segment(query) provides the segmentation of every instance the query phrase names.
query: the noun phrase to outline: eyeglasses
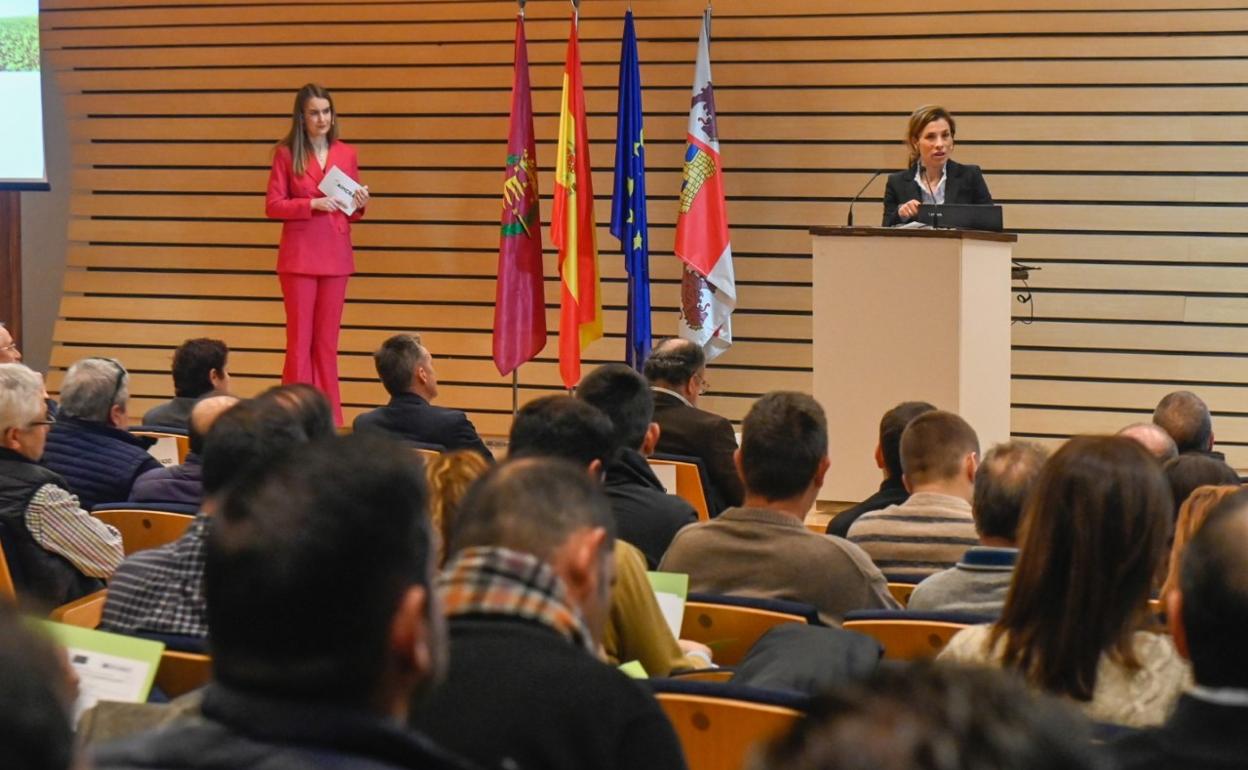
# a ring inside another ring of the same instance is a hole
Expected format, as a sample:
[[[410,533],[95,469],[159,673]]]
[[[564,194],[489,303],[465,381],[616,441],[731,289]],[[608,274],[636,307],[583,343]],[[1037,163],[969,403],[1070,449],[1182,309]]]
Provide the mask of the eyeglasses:
[[[6,353],[10,352],[14,353],[18,352],[18,347],[15,342],[11,342],[11,343],[7,345],[0,348],[0,353]]]
[[[699,387],[698,395],[704,395],[710,391],[710,385],[709,381],[703,373],[694,374],[694,378],[698,381]]]
[[[56,419],[51,415],[47,415],[47,418],[32,421],[26,426],[29,428],[34,428],[44,426],[50,426],[56,424]]]

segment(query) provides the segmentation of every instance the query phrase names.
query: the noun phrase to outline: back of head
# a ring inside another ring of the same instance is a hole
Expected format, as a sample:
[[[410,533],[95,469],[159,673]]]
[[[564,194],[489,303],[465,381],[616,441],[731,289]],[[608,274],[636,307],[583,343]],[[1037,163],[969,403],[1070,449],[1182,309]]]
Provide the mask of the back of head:
[[[771,501],[788,500],[802,493],[809,487],[828,451],[828,438],[826,417],[820,405],[810,395],[785,391],[774,391],[765,395],[753,404],[743,422],[740,452],[744,483],[748,492]]]
[[[90,422],[108,423],[112,406],[124,407],[128,401],[128,389],[129,377],[123,365],[117,359],[93,357],[79,360],[68,369],[61,386],[60,397],[60,415]]]
[[[499,547],[529,554],[547,562],[574,533],[584,529],[600,528],[606,531],[605,550],[613,546],[614,520],[605,494],[583,469],[565,460],[550,458],[524,458],[510,460],[492,469],[473,486],[461,503],[460,511],[450,533],[448,554],[453,555],[467,548],[480,547]]]
[[[437,564],[444,562],[445,546],[452,526],[458,514],[462,500],[470,486],[489,469],[490,464],[475,450],[462,449],[438,454],[425,462],[425,471],[430,493],[430,514],[433,527],[439,535]]]
[[[1159,592],[1163,598],[1179,586],[1181,569],[1185,550],[1197,531],[1202,527],[1208,516],[1224,499],[1241,491],[1242,487],[1237,483],[1233,485],[1211,485],[1198,487],[1190,493],[1180,506],[1174,528],[1166,577]]]
[[[968,454],[979,452],[979,443],[975,431],[964,419],[954,413],[937,410],[925,412],[911,420],[903,432],[900,445],[900,455],[903,472],[911,485],[931,483],[950,479],[957,476],[963,468],[963,461]]]
[[[310,441],[337,435],[329,402],[321,391],[313,386],[305,383],[293,383],[273,387],[260,394],[256,399],[262,403],[270,403],[276,407],[285,411],[301,426]]]
[[[210,392],[215,388],[210,376],[212,372],[223,373],[227,365],[228,348],[223,341],[209,338],[188,339],[174,351],[172,366],[175,394],[179,397],[198,397]]]
[[[202,458],[205,438],[220,415],[227,411],[240,401],[237,397],[229,395],[220,395],[202,399],[195,403],[191,411],[188,422],[189,450]]]
[[[508,449],[508,457],[560,457],[584,467],[597,460],[606,466],[611,456],[613,426],[611,420],[601,411],[585,402],[566,395],[551,395],[529,402],[519,409],[511,426]]]
[[[386,439],[363,435],[312,443],[248,472],[229,492],[212,528],[207,549],[205,583],[215,678],[228,686],[272,696],[310,699],[369,707],[386,665],[390,625],[403,594],[414,585],[429,586],[431,537],[425,510],[427,496],[424,475],[406,450]]]
[[[1136,441],[1148,451],[1154,458],[1163,463],[1167,462],[1178,456],[1179,451],[1172,437],[1160,426],[1150,422],[1142,422],[1129,425],[1118,431],[1117,435],[1124,436]]]
[[[972,503],[972,510],[978,532],[981,536],[1015,541],[1024,504],[1048,456],[1048,452],[1038,444],[1024,441],[1010,441],[995,446],[986,454],[976,473]]]
[[[993,636],[1008,633],[1004,662],[1018,667],[1035,686],[1088,701],[1095,686],[1097,665],[1103,652],[1113,652],[1130,665],[1135,662],[1132,637],[1147,614],[1146,603],[1158,571],[1169,528],[1170,494],[1157,462],[1137,443],[1124,437],[1080,436],[1067,441],[1045,464],[1025,507],[1019,540],[1020,552],[1009,594]]]
[[[1184,554],[1180,580],[1182,599],[1182,620],[1196,682],[1204,687],[1248,689],[1248,660],[1243,653],[1248,647],[1248,550],[1244,547],[1248,540],[1248,491],[1239,491],[1223,500],[1211,513],[1192,539]]]
[[[1196,488],[1208,485],[1239,485],[1239,475],[1223,461],[1206,455],[1196,454],[1186,454],[1177,457],[1166,463],[1163,469],[1172,492],[1173,510],[1176,516],[1181,506]]]
[[[583,378],[576,388],[576,397],[600,410],[610,418],[613,426],[613,448],[639,450],[644,442],[646,434],[653,417],[654,407],[653,395],[646,380],[634,370],[623,364],[607,364],[599,367]]]
[[[1155,409],[1153,416],[1153,422],[1164,429],[1173,439],[1180,453],[1209,451],[1212,447],[1213,435],[1210,410],[1202,399],[1190,391],[1175,391],[1163,397]]]
[[[38,373],[19,363],[0,364],[0,436],[11,428],[22,429],[39,417],[40,407],[44,392],[42,377]]]
[[[251,469],[269,464],[296,446],[307,443],[310,439],[303,427],[292,414],[271,401],[251,399],[236,404],[221,415],[205,437],[203,461],[203,483],[206,496],[216,495]]]
[[[682,386],[706,367],[706,354],[700,345],[682,338],[672,338],[663,341],[654,348],[644,365],[644,377],[652,384],[661,385]]]
[[[381,382],[391,396],[397,396],[409,392],[412,386],[415,367],[426,357],[428,351],[422,346],[420,335],[408,334],[398,334],[386,339],[374,354],[374,363]]]
[[[886,412],[882,417],[879,428],[879,443],[886,470],[890,478],[900,479],[903,473],[900,455],[900,442],[905,429],[914,418],[926,412],[935,411],[936,407],[925,401],[912,401],[899,404]]]
[[[1014,678],[994,669],[922,662],[905,667],[880,667],[868,680],[840,687],[812,701],[807,716],[786,734],[771,742],[751,764],[752,770],[952,770],[1002,768],[1017,770],[1078,770],[1102,767],[1089,739],[1087,726],[1068,706],[1054,699],[1034,694]]]
[[[0,757],[5,770],[68,770],[73,763],[74,738],[70,718],[72,699],[65,663],[57,659],[64,655],[29,627],[13,606],[0,602]]]

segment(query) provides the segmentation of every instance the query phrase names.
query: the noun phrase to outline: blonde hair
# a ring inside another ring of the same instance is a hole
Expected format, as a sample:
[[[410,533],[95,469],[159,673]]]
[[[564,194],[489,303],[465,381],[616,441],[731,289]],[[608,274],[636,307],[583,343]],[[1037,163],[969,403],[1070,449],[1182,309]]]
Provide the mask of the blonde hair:
[[[277,145],[287,147],[291,152],[293,169],[297,176],[303,175],[306,170],[308,157],[312,150],[305,123],[304,111],[309,101],[314,98],[320,98],[328,101],[333,119],[327,137],[327,144],[331,145],[338,139],[339,131],[337,116],[332,97],[327,89],[315,83],[307,83],[297,92],[294,103],[291,128],[285,137]]]
[[[461,502],[472,483],[489,469],[489,464],[478,452],[462,449],[443,453],[425,460],[425,472],[429,484],[430,504],[430,513],[434,529],[439,535],[437,546],[437,564],[441,567],[447,555],[445,549]]]
[[[906,137],[906,143],[909,154],[909,165],[913,166],[919,159],[919,153],[917,147],[917,141],[923,130],[928,124],[936,120],[944,120],[949,124],[950,135],[956,137],[956,124],[954,118],[944,107],[937,105],[924,105],[916,109],[911,115],[909,119]]]
[[[1170,553],[1167,575],[1159,593],[1163,600],[1171,590],[1178,588],[1181,569],[1182,552],[1203,524],[1211,510],[1226,497],[1241,490],[1242,486],[1230,485],[1203,485],[1196,488],[1180,506],[1176,523],[1173,542]]]

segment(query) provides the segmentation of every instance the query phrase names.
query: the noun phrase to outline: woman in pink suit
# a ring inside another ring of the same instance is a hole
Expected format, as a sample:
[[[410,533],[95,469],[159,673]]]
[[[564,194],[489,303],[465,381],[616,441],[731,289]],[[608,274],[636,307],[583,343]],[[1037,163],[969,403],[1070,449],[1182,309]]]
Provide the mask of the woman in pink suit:
[[[343,424],[337,366],[338,339],[348,277],[355,271],[349,223],[359,219],[369,198],[367,186],[354,193],[356,209],[349,217],[334,199],[326,196],[317,188],[328,171],[336,166],[357,182],[359,177],[356,149],[339,140],[335,109],[329,92],[316,84],[306,84],[296,95],[290,131],[275,149],[266,198],[266,216],[283,221],[277,267],[285,304],[287,345],[282,383],[302,382],[314,384],[329,397],[337,424]]]

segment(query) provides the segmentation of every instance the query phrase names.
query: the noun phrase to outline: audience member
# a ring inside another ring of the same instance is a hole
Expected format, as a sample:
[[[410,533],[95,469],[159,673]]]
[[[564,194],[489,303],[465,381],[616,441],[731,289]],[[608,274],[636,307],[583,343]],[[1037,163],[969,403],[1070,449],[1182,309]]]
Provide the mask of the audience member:
[[[64,651],[58,649],[32,629],[11,605],[0,603],[0,756],[4,770],[67,770],[79,766],[74,757],[74,735],[71,716],[75,687]]]
[[[965,551],[978,543],[970,504],[978,461],[979,443],[974,430],[959,415],[937,410],[924,413],[912,419],[902,434],[900,456],[904,479],[911,495],[904,503],[864,514],[849,529],[849,539],[863,549],[890,579],[917,583],[936,572],[953,567]]]
[[[670,724],[652,697],[618,670],[597,660],[595,655],[606,619],[612,568],[613,521],[608,501],[583,468],[558,459],[514,459],[489,473],[469,491],[453,530],[449,548],[452,555],[440,583],[454,651],[447,680],[413,716],[413,723],[436,740],[488,767],[542,768],[546,770],[634,768],[652,770],[684,767],[680,746]]]
[[[200,718],[103,747],[95,756],[98,770],[141,767],[224,768],[454,768],[465,767],[422,736],[402,728],[412,702],[441,677],[446,653],[445,629],[436,592],[432,590],[432,538],[425,509],[427,496],[422,472],[396,445],[373,436],[318,441],[248,471],[225,495],[209,539],[205,577],[212,642],[214,682],[204,690]]]
[[[135,553],[124,561],[110,582],[100,628],[121,633],[147,632],[202,638],[209,632],[204,583],[207,544],[219,499],[229,485],[250,470],[265,467],[300,444],[333,435],[329,403],[319,391],[309,388],[318,400],[329,429],[317,435],[309,435],[289,402],[270,391],[258,398],[238,403],[221,414],[205,438],[203,470],[204,505],[184,534],[169,544]]]
[[[1175,527],[1168,561],[1166,565],[1165,579],[1159,592],[1163,599],[1179,587],[1180,571],[1184,550],[1197,531],[1202,526],[1208,515],[1223,499],[1238,492],[1243,487],[1236,485],[1211,485],[1198,487],[1190,494],[1180,507]]]
[[[875,464],[885,473],[878,491],[860,503],[842,511],[832,518],[826,530],[828,534],[847,537],[851,525],[865,513],[904,503],[910,494],[904,483],[900,454],[900,445],[902,434],[911,420],[919,415],[937,409],[928,402],[914,401],[899,404],[886,412],[880,420],[878,441],[874,453]]]
[[[397,438],[419,443],[439,445],[448,450],[471,449],[492,462],[493,458],[464,412],[432,405],[438,394],[438,381],[430,351],[423,346],[418,335],[400,334],[388,338],[374,354],[374,360],[380,380],[391,397],[387,405],[359,415],[354,420],[353,429],[360,432],[382,432]]]
[[[140,474],[161,466],[146,450],[151,442],[128,433],[128,374],[120,362],[109,358],[85,358],[71,365],[61,385],[61,404],[56,421],[47,437],[47,445],[42,461],[44,466],[60,474],[88,511],[98,504],[128,501],[134,481]]]
[[[706,356],[701,346],[689,340],[674,338],[661,341],[653,350],[644,365],[644,375],[653,388],[654,406],[654,420],[661,428],[655,452],[696,457],[702,461],[712,486],[706,491],[712,515],[718,515],[724,508],[741,505],[743,497],[743,486],[733,460],[737,445],[733,426],[726,418],[698,408],[699,397],[704,394],[709,386],[706,376]]]
[[[111,575],[123,558],[123,548],[120,533],[84,512],[62,477],[37,463],[44,454],[50,424],[41,376],[20,363],[0,364],[0,528],[17,591],[24,598],[51,606],[62,604],[104,587],[100,579]]]
[[[577,398],[602,411],[612,422],[611,458],[606,467],[605,486],[615,519],[617,536],[642,551],[651,570],[658,564],[677,531],[683,526],[697,521],[697,513],[685,500],[667,493],[645,459],[653,450],[661,433],[657,423],[653,422],[654,400],[649,386],[641,375],[624,364],[608,364],[599,367],[583,378],[576,390]]]
[[[986,454],[976,473],[972,503],[972,512],[981,545],[970,548],[954,567],[928,577],[913,590],[907,607],[913,610],[963,612],[996,616],[1000,614],[1010,585],[1017,556],[1017,533],[1024,505],[1048,454],[1040,445],[1022,441],[1011,441],[994,447]]]
[[[1160,463],[1166,463],[1178,457],[1179,453],[1173,438],[1166,431],[1156,424],[1148,422],[1141,422],[1129,425],[1121,429],[1117,435],[1132,439],[1142,446]]]
[[[1076,700],[1092,719],[1138,727],[1162,723],[1191,677],[1169,637],[1143,629],[1150,618],[1147,603],[1169,530],[1169,492],[1158,465],[1137,442],[1121,437],[1084,436],[1072,438],[1045,464],[1025,509],[1015,575],[1000,620],[992,626],[972,626],[956,634],[940,655],[942,659],[996,664],[1020,672],[1032,686]]]
[[[325,393],[309,383],[290,383],[282,385],[270,387],[258,396],[259,400],[270,401],[290,415],[309,438],[313,440],[338,434],[334,420],[333,409]]]
[[[172,362],[172,373],[175,395],[173,399],[150,409],[143,416],[142,425],[147,426],[187,429],[193,407],[197,401],[209,395],[226,395],[229,389],[229,376],[227,369],[229,350],[224,341],[205,338],[185,340],[174,352]]]
[[[1239,486],[1240,482],[1239,476],[1225,461],[1203,454],[1183,454],[1166,463],[1163,468],[1172,493],[1173,505],[1172,509],[1176,518],[1181,505],[1197,487],[1209,485],[1226,485]]]
[[[463,498],[471,484],[490,467],[481,455],[470,450],[457,450],[443,453],[426,460],[424,465],[430,493],[430,513],[433,530],[437,536],[436,545],[436,564],[440,569],[446,559],[445,544]]]
[[[1210,410],[1204,401],[1193,392],[1182,390],[1170,393],[1161,399],[1153,413],[1153,422],[1165,430],[1173,439],[1180,454],[1191,453],[1213,453],[1214,437]],[[1216,453],[1217,458],[1222,459],[1221,453]]]
[[[839,688],[815,700],[793,728],[764,747],[748,766],[753,770],[961,770],[997,768],[1015,770],[1094,770],[1105,765],[1093,749],[1087,724],[1060,701],[1028,692],[1016,679],[993,671],[925,662],[903,667],[880,667],[871,679]]]
[[[1248,663],[1243,652],[1248,648],[1248,548],[1248,494],[1240,490],[1220,503],[1193,537],[1185,553],[1178,587],[1167,595],[1168,606],[1167,619],[1176,648],[1192,665],[1196,685],[1180,698],[1174,712],[1163,726],[1121,738],[1113,747],[1122,770],[1140,770],[1180,768],[1187,770],[1227,770],[1248,766],[1248,733],[1243,728],[1248,722]]]
[[[22,360],[22,355],[10,332],[5,326],[3,322],[0,322],[0,364],[13,363],[20,363]]]
[[[603,634],[602,647],[608,662],[620,663],[637,660],[650,676],[666,676],[674,670],[704,668],[710,665],[711,652],[706,646],[689,640],[677,640],[668,627],[647,576],[645,558],[639,549],[617,538],[612,549],[616,580],[611,590],[609,615]],[[611,445],[612,423],[602,412],[584,402],[567,396],[553,395],[534,400],[520,408],[512,425],[509,441],[509,459],[532,457],[551,457],[569,460],[588,471],[590,477],[600,482]]]
[[[734,455],[746,489],[744,507],[728,509],[716,519],[685,528],[677,534],[659,569],[688,574],[690,591],[790,600],[812,604],[826,623],[838,625],[845,613],[854,609],[896,608],[883,575],[859,547],[841,538],[813,533],[802,523],[815,500],[829,466],[827,424],[823,410],[811,396],[790,392],[772,392],[757,400],[744,419],[741,449]]]
[[[229,395],[206,397],[196,402],[191,410],[189,422],[189,451],[183,463],[173,466],[156,468],[140,475],[135,481],[130,494],[131,502],[151,504],[172,504],[198,507],[202,502],[204,493],[203,484],[202,457],[205,436],[219,416],[238,402],[239,398]]]

